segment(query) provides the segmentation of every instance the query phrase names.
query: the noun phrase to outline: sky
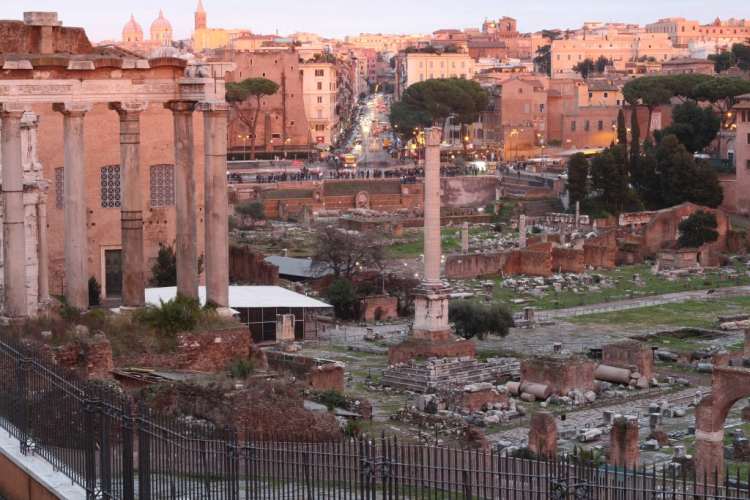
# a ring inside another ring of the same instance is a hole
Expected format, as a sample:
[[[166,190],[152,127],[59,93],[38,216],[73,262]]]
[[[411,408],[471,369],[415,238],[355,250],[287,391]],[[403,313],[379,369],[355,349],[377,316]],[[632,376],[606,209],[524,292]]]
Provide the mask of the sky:
[[[629,0],[623,1],[601,0],[543,0],[506,2],[495,0],[244,0],[204,0],[209,27],[245,28],[261,34],[288,34],[299,31],[313,32],[324,36],[339,37],[361,33],[429,33],[441,28],[456,28],[479,27],[485,18],[496,19],[505,16],[517,18],[520,32],[536,31],[545,28],[579,28],[584,21],[613,21],[646,24],[659,18],[680,16],[708,23],[716,18],[750,17],[748,0]],[[148,28],[161,7],[173,26],[176,39],[188,38],[191,34],[196,0],[0,0],[0,19],[21,19],[24,11],[57,11],[65,26],[83,26],[92,41],[120,39],[122,27],[133,13],[148,37]]]

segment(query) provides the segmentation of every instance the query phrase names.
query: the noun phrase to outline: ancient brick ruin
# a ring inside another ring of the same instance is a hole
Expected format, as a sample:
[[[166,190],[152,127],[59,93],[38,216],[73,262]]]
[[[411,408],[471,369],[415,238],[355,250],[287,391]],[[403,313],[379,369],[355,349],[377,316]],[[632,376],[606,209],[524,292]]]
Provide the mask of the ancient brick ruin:
[[[638,466],[640,457],[639,438],[639,426],[637,418],[631,417],[618,416],[613,420],[610,435],[609,462],[612,466],[634,468]]]
[[[537,412],[532,415],[529,426],[528,445],[529,450],[536,456],[544,458],[555,458],[557,455],[558,433],[556,419],[554,414],[547,412]]]

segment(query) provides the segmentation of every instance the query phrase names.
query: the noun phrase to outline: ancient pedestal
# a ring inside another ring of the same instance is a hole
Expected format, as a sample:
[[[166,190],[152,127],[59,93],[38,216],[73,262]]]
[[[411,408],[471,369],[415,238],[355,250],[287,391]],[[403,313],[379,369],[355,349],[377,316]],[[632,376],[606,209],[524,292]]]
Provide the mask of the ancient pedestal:
[[[539,412],[532,415],[529,428],[528,445],[529,450],[537,456],[541,458],[555,458],[557,455],[557,448],[558,434],[555,416],[551,413],[547,412]]]
[[[613,421],[610,437],[610,445],[609,462],[612,466],[633,468],[637,466],[639,461],[639,427],[637,418],[619,417]]]

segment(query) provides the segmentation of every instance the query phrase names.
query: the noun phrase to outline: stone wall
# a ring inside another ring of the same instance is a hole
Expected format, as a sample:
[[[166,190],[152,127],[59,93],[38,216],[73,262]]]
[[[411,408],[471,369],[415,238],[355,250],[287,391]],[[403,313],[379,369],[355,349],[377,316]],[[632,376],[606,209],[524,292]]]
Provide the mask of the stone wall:
[[[360,319],[367,322],[398,319],[398,299],[395,297],[384,295],[366,297],[360,300]]]
[[[82,335],[70,342],[56,347],[43,346],[42,350],[54,363],[63,368],[74,372],[83,379],[108,379],[113,377],[111,373],[114,368],[111,344],[104,334],[97,334],[92,336]]]
[[[213,372],[224,370],[231,361],[239,358],[246,359],[250,357],[251,347],[251,336],[246,326],[226,330],[179,334],[177,352],[174,357],[178,368],[200,371]]]
[[[87,54],[92,52],[93,48],[85,33],[84,28],[78,28],[58,26],[34,26],[28,25],[21,21],[7,21],[0,21],[0,53],[21,54],[63,53],[76,54]]]
[[[499,393],[490,383],[490,387],[470,391],[464,390],[461,396],[460,406],[464,411],[475,412],[487,407],[487,405],[502,404],[507,404],[509,400],[507,393]]]
[[[552,267],[555,272],[572,273],[581,273],[585,271],[585,265],[584,252],[578,249],[572,248],[555,247],[552,251]]]
[[[575,356],[565,356],[561,357],[542,357],[528,358],[521,361],[521,383],[529,382],[547,385],[553,394],[566,395],[572,390],[577,389],[585,391],[594,389],[594,372],[595,364],[586,358]]]
[[[344,366],[333,361],[325,360],[273,350],[265,350],[269,368],[279,371],[288,372],[307,383],[314,390],[330,390],[343,391],[345,387],[344,374]]]
[[[472,177],[445,177],[441,179],[442,196],[441,197],[441,205],[445,207],[468,207],[479,208],[495,202],[498,179],[494,176],[476,176]]]
[[[612,269],[616,268],[617,248],[616,233],[613,231],[609,231],[591,239],[585,241],[583,247],[583,257],[585,266],[589,266],[602,269]]]
[[[278,271],[278,267],[265,261],[265,255],[248,246],[238,246],[232,245],[229,249],[229,278],[231,283],[236,284],[259,285],[277,285],[279,281]]]
[[[649,346],[640,342],[633,340],[626,340],[621,342],[605,345],[602,349],[602,364],[628,369],[635,367],[635,370],[648,380],[651,380],[655,376],[654,359],[653,352]]]

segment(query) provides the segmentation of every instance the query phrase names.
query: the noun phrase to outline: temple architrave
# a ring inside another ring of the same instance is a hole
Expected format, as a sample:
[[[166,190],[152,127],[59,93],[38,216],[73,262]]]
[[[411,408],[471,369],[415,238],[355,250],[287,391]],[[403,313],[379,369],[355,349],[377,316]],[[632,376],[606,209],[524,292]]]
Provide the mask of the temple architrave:
[[[89,308],[88,281],[93,275],[102,283],[106,297],[120,296],[123,307],[144,306],[144,288],[159,244],[175,244],[178,294],[197,298],[200,278],[198,261],[203,253],[207,300],[222,308],[228,306],[228,232],[226,170],[227,105],[225,101],[224,78],[233,65],[224,63],[197,65],[175,58],[139,59],[128,53],[92,47],[82,28],[64,27],[52,12],[26,12],[23,21],[0,21],[0,90],[2,218],[1,282],[2,316],[11,320],[35,315],[52,293],[62,293],[70,306],[83,310]]]

